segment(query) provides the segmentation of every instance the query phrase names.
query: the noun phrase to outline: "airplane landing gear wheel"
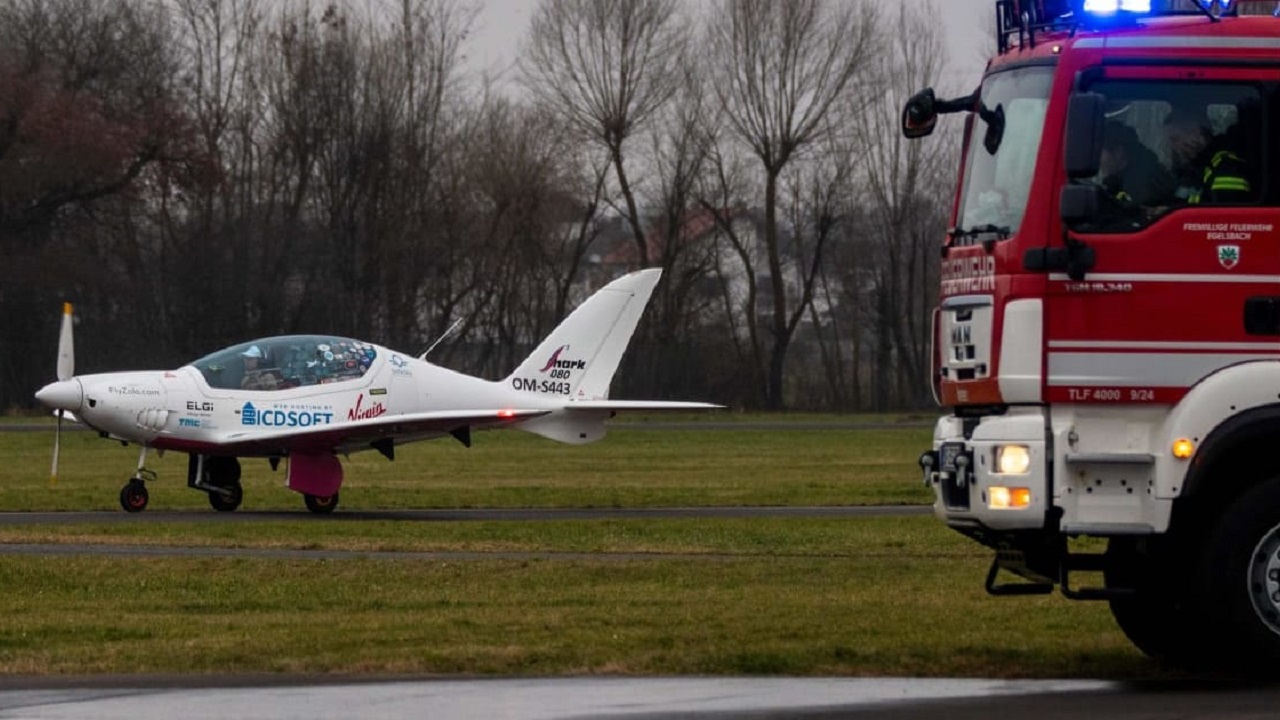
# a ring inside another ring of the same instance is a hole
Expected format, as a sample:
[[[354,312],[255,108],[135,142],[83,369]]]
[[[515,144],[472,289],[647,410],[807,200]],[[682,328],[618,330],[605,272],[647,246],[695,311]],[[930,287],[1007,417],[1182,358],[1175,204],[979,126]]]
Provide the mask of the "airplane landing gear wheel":
[[[209,503],[214,510],[221,512],[231,512],[237,510],[243,499],[243,490],[240,482],[241,468],[237,458],[229,456],[214,456],[205,459],[205,482],[200,488],[208,494]]]
[[[149,501],[148,491],[143,481],[136,479],[132,479],[122,487],[119,497],[121,506],[126,512],[135,513],[145,510]]]
[[[327,496],[320,496],[308,494],[304,495],[304,499],[307,509],[313,513],[318,514],[327,514],[332,513],[337,506],[339,501],[339,495],[336,491],[334,494]]]
[[[208,493],[208,497],[211,507],[215,510],[221,512],[231,512],[236,510],[241,505],[243,498],[243,493],[242,486],[238,483],[222,487],[218,490],[213,490]]]

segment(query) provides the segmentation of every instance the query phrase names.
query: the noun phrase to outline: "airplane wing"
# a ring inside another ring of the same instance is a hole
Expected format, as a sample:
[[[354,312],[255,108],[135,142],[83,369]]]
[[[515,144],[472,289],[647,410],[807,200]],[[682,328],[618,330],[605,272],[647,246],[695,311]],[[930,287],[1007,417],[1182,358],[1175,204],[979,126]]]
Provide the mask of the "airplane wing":
[[[256,454],[282,454],[286,452],[322,453],[337,450],[348,451],[376,447],[375,442],[415,439],[458,431],[469,433],[469,428],[486,428],[503,426],[548,414],[550,410],[536,409],[471,410],[428,412],[395,415],[307,428],[261,432],[246,430],[229,433],[218,444],[218,449],[229,454],[245,455]],[[458,438],[469,444],[469,435]]]

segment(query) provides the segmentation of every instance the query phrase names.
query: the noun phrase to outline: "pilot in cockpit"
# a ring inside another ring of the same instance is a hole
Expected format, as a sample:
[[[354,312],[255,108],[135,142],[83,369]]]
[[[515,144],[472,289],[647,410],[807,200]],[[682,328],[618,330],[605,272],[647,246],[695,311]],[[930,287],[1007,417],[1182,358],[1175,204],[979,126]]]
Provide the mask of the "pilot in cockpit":
[[[257,345],[253,345],[241,353],[244,365],[244,374],[241,383],[241,389],[258,390],[276,390],[279,386],[279,371],[273,368],[265,368],[264,354]]]

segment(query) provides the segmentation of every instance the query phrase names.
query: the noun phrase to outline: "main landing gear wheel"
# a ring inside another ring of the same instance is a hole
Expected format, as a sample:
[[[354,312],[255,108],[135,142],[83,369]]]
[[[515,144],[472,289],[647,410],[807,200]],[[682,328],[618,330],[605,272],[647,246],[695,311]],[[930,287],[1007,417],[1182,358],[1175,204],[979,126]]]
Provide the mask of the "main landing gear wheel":
[[[233,512],[240,506],[243,499],[243,491],[240,483],[227,486],[222,486],[217,489],[208,492],[209,503],[214,510],[221,512]]]
[[[240,482],[241,474],[241,467],[237,458],[228,456],[214,456],[205,459],[206,490],[211,507],[218,512],[233,512],[241,505],[243,498],[243,490]]]
[[[307,509],[316,514],[327,514],[332,513],[337,506],[339,501],[339,495],[336,491],[334,494],[326,496],[320,496],[309,494],[305,494],[304,499]]]
[[[149,496],[144,482],[137,479],[132,479],[122,487],[119,497],[122,508],[127,512],[136,513],[146,509],[149,501]]]

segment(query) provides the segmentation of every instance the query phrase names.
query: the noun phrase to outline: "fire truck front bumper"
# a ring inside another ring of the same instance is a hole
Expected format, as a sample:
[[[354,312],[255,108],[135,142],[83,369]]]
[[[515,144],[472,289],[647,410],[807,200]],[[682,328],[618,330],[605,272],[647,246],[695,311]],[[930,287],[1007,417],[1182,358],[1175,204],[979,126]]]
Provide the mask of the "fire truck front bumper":
[[[998,531],[1042,529],[1046,523],[1046,512],[1052,504],[1046,449],[1046,420],[1038,408],[979,418],[942,417],[935,427],[932,449],[919,458],[925,484],[935,491],[935,515],[953,527],[962,528],[982,527]]]

